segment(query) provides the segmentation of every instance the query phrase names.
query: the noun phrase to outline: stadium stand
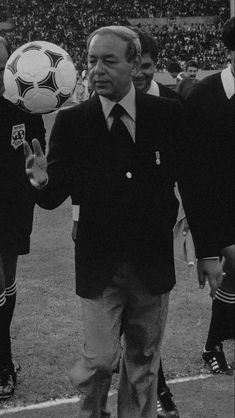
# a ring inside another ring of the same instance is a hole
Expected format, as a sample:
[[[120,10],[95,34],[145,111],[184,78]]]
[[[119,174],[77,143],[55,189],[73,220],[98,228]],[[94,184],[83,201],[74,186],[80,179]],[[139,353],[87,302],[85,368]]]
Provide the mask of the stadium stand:
[[[201,69],[217,69],[224,65],[226,59],[221,43],[221,30],[223,23],[229,16],[229,0],[110,0],[30,0],[14,0],[0,0],[0,21],[9,18],[13,24],[13,28],[10,32],[0,28],[0,36],[7,36],[14,49],[30,40],[45,40],[56,43],[67,50],[72,57],[78,70],[82,71],[86,65],[86,36],[97,27],[112,24],[130,24],[129,19],[144,18],[149,19],[166,17],[169,21],[166,25],[160,26],[156,25],[149,25],[149,29],[156,39],[159,51],[156,66],[159,71],[165,69],[170,59],[181,61],[192,59],[197,60]],[[175,24],[173,19],[187,16],[215,16],[216,18],[213,24],[205,23]]]
[[[175,60],[180,62],[184,62],[189,60],[193,60],[198,62],[200,68],[204,70],[219,69],[225,64],[226,60],[225,52],[221,42],[221,33],[223,24],[220,22],[217,24],[193,24],[189,26],[165,25],[161,29],[152,26],[151,31],[157,43],[159,52],[156,67],[159,70],[165,69],[169,60]]]

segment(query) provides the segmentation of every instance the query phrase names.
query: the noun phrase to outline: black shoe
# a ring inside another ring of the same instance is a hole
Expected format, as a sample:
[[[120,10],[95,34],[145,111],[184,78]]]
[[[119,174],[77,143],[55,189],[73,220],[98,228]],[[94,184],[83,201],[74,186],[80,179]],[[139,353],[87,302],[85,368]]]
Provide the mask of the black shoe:
[[[157,409],[158,417],[163,418],[171,418],[169,417],[179,418],[179,412],[175,404],[172,399],[173,396],[169,389],[170,388],[164,388],[158,396]]]
[[[3,400],[10,398],[14,393],[15,388],[16,384],[17,378],[16,372],[12,366],[6,366],[4,367],[0,367],[0,401]]]
[[[232,374],[232,368],[228,366],[223,349],[223,347],[221,343],[220,345],[216,345],[213,350],[208,351],[204,350],[202,357],[205,362],[205,365],[210,369],[211,373],[218,374],[224,373],[225,374]]]

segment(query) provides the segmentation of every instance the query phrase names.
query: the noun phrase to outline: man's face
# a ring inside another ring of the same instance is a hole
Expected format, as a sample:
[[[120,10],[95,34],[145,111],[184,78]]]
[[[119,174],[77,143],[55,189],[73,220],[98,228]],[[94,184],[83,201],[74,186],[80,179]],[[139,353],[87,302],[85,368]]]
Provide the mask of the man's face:
[[[137,89],[145,93],[149,90],[154,74],[155,70],[155,67],[154,62],[149,53],[147,53],[142,55],[142,58],[140,68],[138,72],[134,77],[133,75],[133,81],[136,88]]]
[[[138,64],[138,60],[127,61],[126,55],[127,43],[114,34],[96,34],[92,39],[89,46],[88,55],[88,69],[91,86],[99,95],[106,97],[113,101],[119,101],[127,94],[130,89],[133,75],[136,71]]]
[[[197,73],[198,69],[196,68],[197,67],[189,66],[186,71],[187,77],[192,79],[196,78]]]
[[[0,95],[1,97],[4,91],[3,76],[6,63],[8,59],[8,54],[5,46],[1,43],[0,44]]]

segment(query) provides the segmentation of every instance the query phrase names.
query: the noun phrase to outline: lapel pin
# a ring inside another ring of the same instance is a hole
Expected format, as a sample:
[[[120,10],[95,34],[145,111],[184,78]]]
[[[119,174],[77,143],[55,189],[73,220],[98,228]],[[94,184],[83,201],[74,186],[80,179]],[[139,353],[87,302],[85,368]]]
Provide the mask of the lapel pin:
[[[132,178],[132,173],[131,172],[127,172],[126,175],[127,178],[130,179]]]
[[[160,153],[161,152],[157,151],[155,153],[156,160],[156,164],[159,165],[161,164],[160,157]]]

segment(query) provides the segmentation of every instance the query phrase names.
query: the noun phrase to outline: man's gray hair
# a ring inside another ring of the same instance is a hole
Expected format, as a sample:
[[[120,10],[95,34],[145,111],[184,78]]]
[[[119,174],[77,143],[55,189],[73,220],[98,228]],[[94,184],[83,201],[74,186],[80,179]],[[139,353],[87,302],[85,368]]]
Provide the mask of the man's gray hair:
[[[99,34],[100,35],[112,34],[115,35],[127,43],[127,47],[126,56],[127,60],[130,61],[136,58],[137,55],[141,54],[141,45],[138,37],[136,33],[132,30],[126,27],[122,26],[107,26],[105,27],[101,27],[97,29],[90,34],[87,39],[87,49],[89,49],[90,44],[95,35]]]

